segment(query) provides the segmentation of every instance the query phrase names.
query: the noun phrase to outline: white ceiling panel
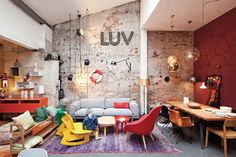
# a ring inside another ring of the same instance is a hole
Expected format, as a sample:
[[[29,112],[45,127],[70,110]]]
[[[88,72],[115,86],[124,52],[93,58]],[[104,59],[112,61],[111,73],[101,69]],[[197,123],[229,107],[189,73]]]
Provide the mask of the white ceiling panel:
[[[148,30],[164,30],[162,31],[170,30],[170,17],[173,13],[175,15],[174,20],[174,26],[175,24],[174,30],[177,31],[191,31],[196,30],[202,26],[203,26],[203,1],[205,2],[204,13],[204,24],[208,23],[227,12],[235,7],[236,7],[236,0],[160,0],[160,1],[155,9],[149,18],[146,22],[143,27]],[[186,22],[191,19],[192,21],[191,27],[190,25]]]
[[[86,9],[89,9],[90,14],[98,12],[105,10],[127,3],[131,2],[136,0],[22,0],[31,8],[46,21],[51,25],[53,25],[64,22],[69,20],[69,14],[71,14],[73,19],[77,17],[77,12],[79,9],[79,11],[82,15],[82,16],[86,15]]]

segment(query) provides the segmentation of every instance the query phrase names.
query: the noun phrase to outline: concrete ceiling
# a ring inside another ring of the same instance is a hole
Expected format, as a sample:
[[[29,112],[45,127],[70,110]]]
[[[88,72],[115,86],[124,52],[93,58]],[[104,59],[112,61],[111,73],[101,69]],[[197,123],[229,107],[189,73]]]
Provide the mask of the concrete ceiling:
[[[77,17],[77,12],[79,9],[79,11],[82,16],[86,15],[86,9],[89,9],[89,14],[95,13],[98,12],[105,10],[127,3],[131,2],[136,0],[22,0],[31,8],[46,21],[51,25],[53,25],[64,22],[69,20],[69,14],[71,14],[73,19]]]
[[[143,28],[147,29],[148,30],[158,30],[169,31],[170,29],[170,17],[173,13],[175,16],[173,22],[175,31],[192,31],[196,30],[202,26],[203,26],[203,19],[202,12],[203,0],[160,0],[153,12],[146,22],[144,23]],[[210,22],[228,11],[236,7],[236,0],[205,0],[205,9],[204,24],[206,24]],[[190,25],[186,22],[190,19],[192,20],[192,24]],[[209,1],[214,1],[212,2],[207,2]]]

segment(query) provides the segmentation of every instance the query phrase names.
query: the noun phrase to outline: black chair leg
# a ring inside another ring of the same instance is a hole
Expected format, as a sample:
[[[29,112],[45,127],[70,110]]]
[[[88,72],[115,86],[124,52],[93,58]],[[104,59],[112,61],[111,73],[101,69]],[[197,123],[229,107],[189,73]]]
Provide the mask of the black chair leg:
[[[190,142],[191,145],[192,143],[193,139],[192,135],[193,137],[193,127],[191,127]]]
[[[177,145],[181,134],[181,129],[178,129],[178,134],[176,143]]]
[[[163,133],[166,128],[167,128],[170,123],[170,121],[168,121],[165,125],[164,123],[161,133]]]

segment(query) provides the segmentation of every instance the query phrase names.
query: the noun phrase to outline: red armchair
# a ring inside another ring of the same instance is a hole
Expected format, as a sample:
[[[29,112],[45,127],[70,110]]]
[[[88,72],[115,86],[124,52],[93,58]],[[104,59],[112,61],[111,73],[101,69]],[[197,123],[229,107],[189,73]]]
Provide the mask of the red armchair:
[[[146,146],[145,135],[149,135],[152,139],[154,142],[154,139],[151,133],[154,127],[158,116],[159,116],[160,112],[162,106],[158,106],[154,108],[146,115],[142,116],[139,120],[132,122],[131,122],[126,125],[125,125],[124,129],[126,132],[126,141],[129,133],[130,132],[139,135],[141,135],[143,140],[144,147],[145,149],[147,148]]]

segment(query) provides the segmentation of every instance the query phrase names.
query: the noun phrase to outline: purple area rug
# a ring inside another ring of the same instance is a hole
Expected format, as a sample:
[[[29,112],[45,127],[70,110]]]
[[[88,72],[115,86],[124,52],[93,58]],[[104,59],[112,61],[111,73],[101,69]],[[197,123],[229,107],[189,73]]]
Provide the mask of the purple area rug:
[[[90,142],[87,143],[82,145],[72,147],[66,146],[60,144],[61,138],[56,136],[54,137],[45,145],[42,147],[50,154],[66,154],[87,153],[179,153],[180,151],[167,141],[163,134],[157,129],[159,128],[155,128],[153,131],[153,135],[155,139],[154,143],[151,138],[147,136],[146,135],[147,150],[145,150],[143,144],[141,136],[138,136],[133,134],[129,134],[127,142],[125,140],[125,133],[120,131],[118,135],[116,135],[113,129],[108,130],[107,135],[107,136],[99,140],[95,140],[94,138],[91,138]],[[101,136],[103,136],[102,132],[101,131]]]

